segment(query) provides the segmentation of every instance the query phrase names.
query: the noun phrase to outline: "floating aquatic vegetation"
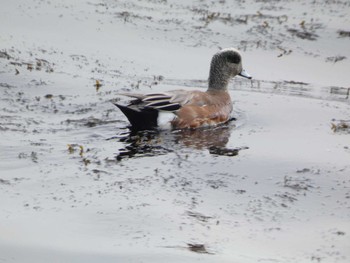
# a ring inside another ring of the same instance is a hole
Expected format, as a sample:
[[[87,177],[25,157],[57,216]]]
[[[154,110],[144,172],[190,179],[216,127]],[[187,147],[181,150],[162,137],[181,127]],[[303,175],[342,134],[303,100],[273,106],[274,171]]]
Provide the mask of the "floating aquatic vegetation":
[[[336,133],[341,132],[346,133],[350,133],[350,120],[333,120],[335,121],[331,123],[331,129]]]
[[[102,86],[102,85],[99,80],[95,80],[95,84],[94,85],[96,89],[96,92],[100,91],[99,90]]]

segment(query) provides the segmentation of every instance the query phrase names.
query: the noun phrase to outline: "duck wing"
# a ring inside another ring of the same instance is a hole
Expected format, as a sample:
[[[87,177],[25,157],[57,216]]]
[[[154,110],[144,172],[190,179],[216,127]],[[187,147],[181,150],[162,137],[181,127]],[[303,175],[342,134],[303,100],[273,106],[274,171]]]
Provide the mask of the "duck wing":
[[[128,119],[133,129],[141,130],[150,129],[157,127],[157,123],[159,112],[171,112],[176,113],[180,108],[188,103],[191,99],[193,95],[189,91],[181,90],[172,91],[161,93],[137,94],[139,93],[118,93],[118,95],[126,96],[134,99],[127,104],[128,105],[124,105],[117,103],[113,104],[118,107]]]
[[[138,93],[119,93],[119,95],[127,96],[136,99],[132,101],[128,106],[137,105],[139,110],[150,109],[159,110],[157,111],[175,112],[190,101],[193,96],[190,91],[180,90],[171,91],[162,93],[136,94]]]

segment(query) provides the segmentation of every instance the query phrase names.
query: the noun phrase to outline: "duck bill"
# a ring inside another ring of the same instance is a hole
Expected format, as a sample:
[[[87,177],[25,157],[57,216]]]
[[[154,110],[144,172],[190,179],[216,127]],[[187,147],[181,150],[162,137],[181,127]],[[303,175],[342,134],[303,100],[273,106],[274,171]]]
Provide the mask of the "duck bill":
[[[237,74],[240,76],[248,79],[252,79],[252,75],[251,77],[243,68],[241,72],[242,73]]]

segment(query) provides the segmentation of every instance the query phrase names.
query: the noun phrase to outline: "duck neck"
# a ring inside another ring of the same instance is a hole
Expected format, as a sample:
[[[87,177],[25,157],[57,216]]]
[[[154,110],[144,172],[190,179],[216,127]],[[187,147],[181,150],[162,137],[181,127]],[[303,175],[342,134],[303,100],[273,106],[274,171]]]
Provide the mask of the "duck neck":
[[[226,91],[228,86],[229,81],[224,79],[213,79],[215,80],[209,79],[208,91]]]
[[[228,72],[230,71],[226,70],[222,70],[223,66],[215,65],[212,64],[210,70],[208,84],[208,91],[213,90],[219,91],[223,91],[227,90],[228,85],[231,77]]]

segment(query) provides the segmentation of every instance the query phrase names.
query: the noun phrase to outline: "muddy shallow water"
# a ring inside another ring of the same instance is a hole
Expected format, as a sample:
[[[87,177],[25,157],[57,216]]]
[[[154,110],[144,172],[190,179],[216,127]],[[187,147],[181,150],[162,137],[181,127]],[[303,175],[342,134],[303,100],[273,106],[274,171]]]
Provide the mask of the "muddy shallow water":
[[[229,262],[348,262],[350,257],[350,186],[349,75],[350,39],[348,30],[350,5],[347,1],[237,1],[91,1],[17,1],[4,1],[0,21],[0,262],[165,262]],[[210,58],[219,48],[233,46],[242,50],[244,67],[255,78],[251,81],[237,78],[233,80],[229,91],[234,103],[233,121],[222,127],[193,131],[172,131],[165,129],[156,132],[130,133],[125,118],[112,103],[121,91],[145,92],[175,89],[205,89]]]

